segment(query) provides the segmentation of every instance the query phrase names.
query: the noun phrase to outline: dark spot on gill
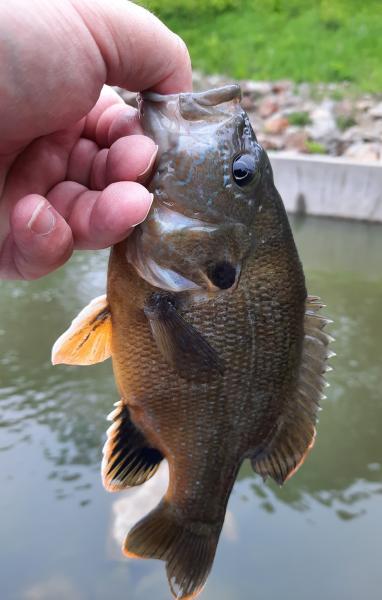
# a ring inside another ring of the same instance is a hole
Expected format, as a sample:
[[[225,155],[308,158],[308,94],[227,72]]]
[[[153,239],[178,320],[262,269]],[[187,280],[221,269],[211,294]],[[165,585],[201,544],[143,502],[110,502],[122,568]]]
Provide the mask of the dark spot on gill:
[[[211,282],[217,287],[221,289],[229,289],[234,284],[236,277],[236,268],[231,264],[227,262],[221,262],[209,266],[207,269],[207,275]]]

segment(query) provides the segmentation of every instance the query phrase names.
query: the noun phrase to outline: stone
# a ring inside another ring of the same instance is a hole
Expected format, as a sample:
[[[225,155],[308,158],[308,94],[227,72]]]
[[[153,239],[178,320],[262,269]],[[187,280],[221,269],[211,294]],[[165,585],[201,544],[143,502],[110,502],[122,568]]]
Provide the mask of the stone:
[[[336,103],[333,110],[335,115],[349,118],[353,117],[354,113],[354,108],[353,104],[350,100],[346,99],[343,100]]]
[[[265,97],[260,103],[258,107],[258,111],[259,115],[263,118],[267,118],[271,116],[273,114],[278,111],[279,107],[279,103],[272,97]]]
[[[275,150],[279,151],[285,148],[285,142],[282,136],[267,135],[261,131],[257,136],[258,141],[261,146],[266,150]]]
[[[372,99],[370,98],[362,98],[358,100],[357,100],[355,104],[355,107],[357,111],[367,111],[372,108],[374,104]]]
[[[251,95],[255,97],[259,97],[267,95],[272,92],[272,86],[270,82],[264,81],[256,81],[246,80],[241,82],[242,92],[243,92],[243,96],[247,95]]]
[[[312,139],[324,142],[330,137],[337,136],[338,132],[335,120],[333,114],[333,101],[325,100],[311,112],[310,116],[312,123],[307,128],[307,132]]]
[[[289,80],[280,80],[273,83],[272,88],[273,92],[277,94],[284,92],[290,91],[292,89],[293,83]]]
[[[307,132],[301,129],[286,133],[284,139],[285,145],[288,149],[295,150],[302,153],[307,151],[307,145],[308,137]]]
[[[369,110],[369,114],[372,118],[377,119],[382,119],[382,102],[379,103]]]
[[[265,121],[264,128],[267,133],[275,134],[279,134],[283,133],[288,126],[289,122],[287,118],[279,115],[275,115]]]
[[[253,112],[255,109],[255,102],[252,96],[248,95],[243,95],[241,102],[241,105],[243,109],[247,112]]]
[[[366,143],[356,142],[347,148],[343,156],[347,158],[355,159],[359,162],[369,162],[378,161],[382,160],[382,148],[381,144],[373,143]]]
[[[362,128],[358,126],[352,126],[341,133],[340,138],[341,142],[343,142],[348,143],[346,142],[352,143],[361,141],[364,139],[363,132]]]

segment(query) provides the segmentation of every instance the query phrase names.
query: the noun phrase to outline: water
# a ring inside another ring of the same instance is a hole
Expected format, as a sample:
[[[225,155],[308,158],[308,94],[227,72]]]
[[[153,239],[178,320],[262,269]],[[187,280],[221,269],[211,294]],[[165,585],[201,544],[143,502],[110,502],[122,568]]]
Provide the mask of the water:
[[[123,560],[119,550],[126,529],[155,504],[166,485],[166,467],[144,487],[114,495],[106,493],[100,484],[99,467],[106,426],[105,418],[117,396],[109,363],[92,367],[50,367],[50,346],[84,304],[104,290],[106,253],[76,255],[68,266],[44,280],[31,283],[1,283],[0,319],[0,579],[2,600],[104,600],[125,598],[129,600],[170,600],[162,562]],[[208,600],[339,600],[380,599],[382,586],[382,373],[382,226],[311,219],[293,222],[311,293],[319,294],[328,305],[326,311],[335,321],[330,330],[337,339],[327,400],[323,404],[315,449],[299,472],[282,488],[262,482],[245,463],[233,491],[212,574],[201,598]]]

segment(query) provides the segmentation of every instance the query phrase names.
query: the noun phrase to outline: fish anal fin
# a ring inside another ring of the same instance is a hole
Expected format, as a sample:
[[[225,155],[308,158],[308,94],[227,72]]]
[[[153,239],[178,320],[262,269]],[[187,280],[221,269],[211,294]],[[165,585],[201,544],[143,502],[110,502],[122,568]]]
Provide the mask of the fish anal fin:
[[[251,461],[254,470],[265,479],[269,476],[280,485],[281,485],[293,475],[303,463],[307,455],[314,444],[316,432],[315,427],[311,424],[306,423],[297,425],[290,423],[284,422],[276,435],[267,446],[252,457]],[[293,426],[297,429],[293,432]]]
[[[316,434],[315,426],[320,402],[326,382],[323,375],[327,370],[326,359],[332,355],[327,346],[334,339],[322,330],[330,320],[318,314],[323,305],[318,297],[308,296],[306,303],[306,308],[304,322],[304,336],[300,368],[295,389],[289,398],[285,402],[285,411],[269,438],[251,459],[254,470],[264,478],[271,477],[280,485],[292,476],[303,463],[314,443]]]
[[[150,446],[143,434],[134,424],[131,419],[129,410],[122,400],[115,404],[115,409],[109,416],[109,420],[113,421],[107,432],[107,440],[103,449],[102,476],[104,486],[109,492],[114,492],[143,483],[154,475],[163,457],[160,451]]]
[[[196,524],[186,522],[166,500],[162,500],[158,506],[132,528],[125,541],[123,551],[126,556],[132,558],[160,559],[166,561],[166,571],[171,590],[175,598],[179,600],[191,600],[197,597],[202,590],[212,566],[221,529],[222,524]]]
[[[111,315],[105,294],[92,300],[79,314],[73,321],[70,327],[60,337],[55,343],[52,349],[52,364],[85,365],[89,365],[101,362],[105,360],[111,356],[111,340],[112,334]]]
[[[211,378],[211,374],[223,375],[224,371],[224,364],[216,351],[196,328],[185,320],[177,309],[174,298],[171,294],[158,292],[151,295],[147,301],[144,310],[145,314],[149,321],[153,337],[160,352],[165,359],[178,373],[182,377],[186,379],[196,378],[201,381]]]

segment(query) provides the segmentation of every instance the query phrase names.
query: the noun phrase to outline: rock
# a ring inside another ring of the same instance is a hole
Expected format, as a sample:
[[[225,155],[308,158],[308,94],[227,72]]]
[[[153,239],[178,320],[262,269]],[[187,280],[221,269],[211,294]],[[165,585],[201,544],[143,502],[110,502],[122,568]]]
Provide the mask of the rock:
[[[307,131],[310,137],[314,140],[318,140],[324,142],[333,137],[333,136],[337,136],[338,132],[335,120],[333,114],[333,101],[325,100],[311,112],[310,116],[312,123],[307,127]]]
[[[294,94],[286,94],[284,98],[283,99],[282,103],[286,110],[284,112],[295,112],[300,109],[299,108],[301,104],[301,98],[298,96]]]
[[[372,99],[370,98],[362,98],[357,101],[356,100],[355,106],[356,110],[362,112],[367,111],[371,108],[373,107],[374,103]]]
[[[263,81],[255,81],[248,80],[241,82],[243,96],[247,95],[251,95],[254,97],[259,97],[267,95],[272,92],[272,86],[269,82]]]
[[[274,113],[279,109],[279,103],[272,97],[267,97],[259,103],[258,111],[259,115],[263,118],[267,118],[268,117]]]
[[[354,108],[353,104],[350,100],[346,99],[345,99],[341,101],[340,101],[335,105],[333,110],[335,115],[337,116],[349,118],[353,117],[354,113]]]
[[[267,133],[276,134],[281,134],[288,127],[289,123],[288,119],[286,117],[275,115],[265,121],[264,128]]]
[[[375,143],[366,143],[356,142],[347,148],[347,149],[343,155],[344,157],[354,159],[361,162],[367,162],[378,161],[382,160],[382,145]]]
[[[377,119],[382,119],[382,101],[375,106],[369,110],[369,114],[372,118]]]
[[[363,140],[363,133],[362,129],[358,126],[352,126],[341,133],[340,137],[340,141],[343,142],[348,143],[346,142],[353,143],[358,142]]]
[[[281,150],[285,148],[285,142],[282,136],[267,135],[262,132],[260,132],[257,137],[259,142],[265,150]]]
[[[255,102],[253,97],[249,95],[243,95],[241,102],[241,105],[243,109],[247,112],[253,112],[255,109]]]
[[[299,152],[307,152],[307,146],[308,136],[305,130],[299,130],[293,131],[286,133],[284,139],[285,145],[288,149],[295,150]]]
[[[311,95],[311,86],[307,83],[301,83],[298,85],[297,92],[298,96],[305,100],[309,99]]]
[[[378,119],[371,123],[366,124],[362,127],[361,132],[362,130],[362,136],[365,141],[376,142],[380,142],[382,139],[382,119]]]
[[[293,83],[289,80],[281,80],[273,83],[272,88],[273,92],[277,94],[289,91],[292,89]]]
[[[255,133],[257,134],[259,132],[263,131],[264,123],[264,121],[260,118],[256,112],[250,112],[249,115],[250,121]]]

